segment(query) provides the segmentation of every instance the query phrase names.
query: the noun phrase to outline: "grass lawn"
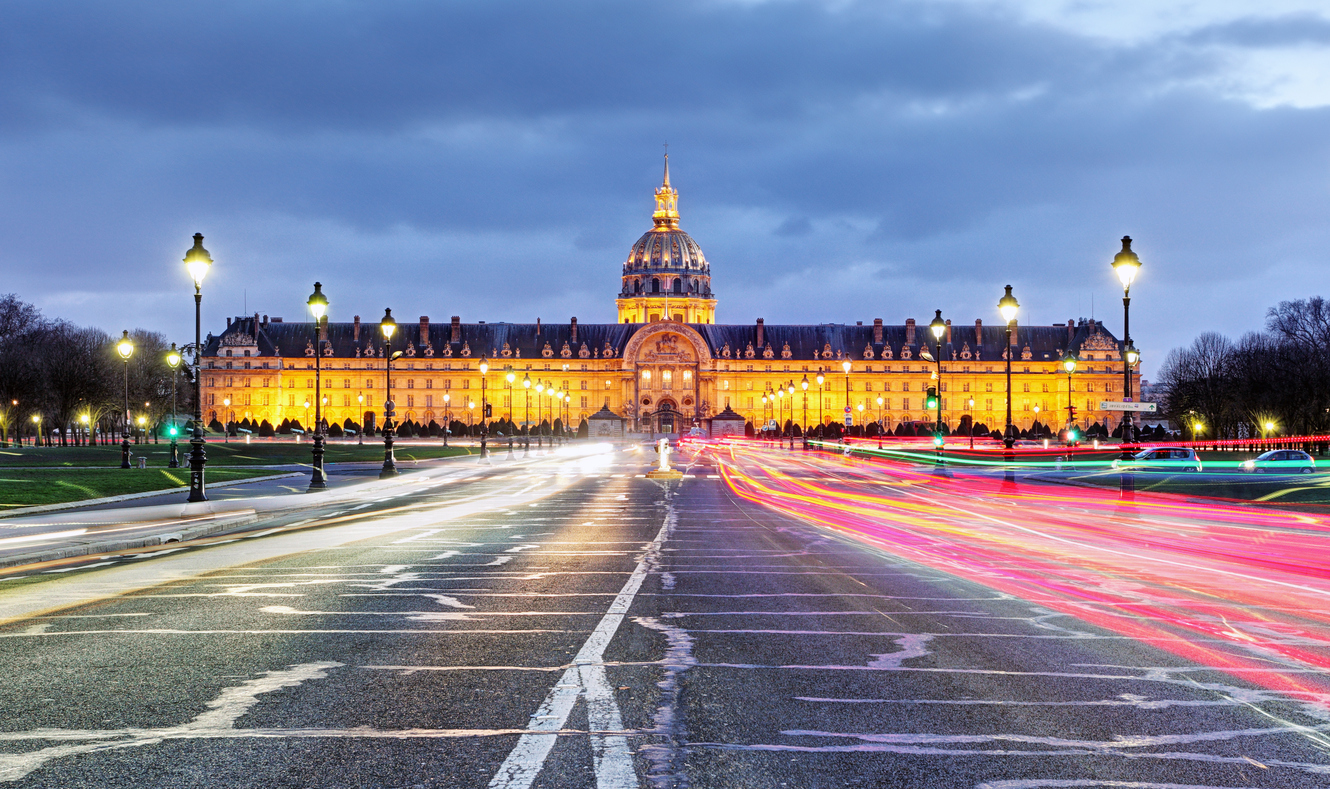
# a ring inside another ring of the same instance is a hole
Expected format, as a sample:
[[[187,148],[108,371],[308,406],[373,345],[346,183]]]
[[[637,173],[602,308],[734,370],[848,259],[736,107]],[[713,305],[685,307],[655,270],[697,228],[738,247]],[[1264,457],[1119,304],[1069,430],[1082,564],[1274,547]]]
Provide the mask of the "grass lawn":
[[[273,465],[294,463],[311,464],[312,443],[306,439],[298,443],[285,440],[247,443],[240,441],[225,442],[210,440],[206,449],[209,468],[216,466]],[[0,448],[0,468],[20,466],[97,466],[118,468],[120,464],[120,446],[66,447],[25,447]],[[329,442],[326,448],[325,463],[383,461],[383,444],[377,440],[361,446],[351,443]],[[395,455],[401,462],[471,454],[479,449],[451,446],[444,448],[436,442],[416,444],[409,440],[395,444]],[[132,445],[132,457],[147,456],[149,467],[165,467],[169,461],[170,445],[163,443]],[[189,446],[187,442],[180,442],[181,463],[187,465]]]
[[[188,470],[159,468],[140,469],[66,468],[42,468],[38,469],[0,469],[0,510],[39,505],[53,504],[148,491],[187,488],[189,483]],[[221,469],[207,471],[207,482],[216,483],[272,475],[273,471],[264,469]]]

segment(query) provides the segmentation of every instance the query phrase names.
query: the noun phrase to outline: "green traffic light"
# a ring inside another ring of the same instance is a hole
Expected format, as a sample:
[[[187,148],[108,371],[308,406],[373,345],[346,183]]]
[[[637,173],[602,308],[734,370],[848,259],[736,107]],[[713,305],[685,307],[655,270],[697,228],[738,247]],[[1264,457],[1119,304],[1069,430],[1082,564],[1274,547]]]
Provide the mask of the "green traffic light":
[[[179,433],[175,426],[168,427],[168,432],[170,436],[175,436]]]

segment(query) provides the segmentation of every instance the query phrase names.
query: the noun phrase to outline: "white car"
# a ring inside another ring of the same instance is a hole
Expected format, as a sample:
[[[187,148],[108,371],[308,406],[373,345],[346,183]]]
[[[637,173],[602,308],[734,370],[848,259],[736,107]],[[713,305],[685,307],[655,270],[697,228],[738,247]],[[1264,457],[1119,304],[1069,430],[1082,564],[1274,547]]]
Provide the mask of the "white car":
[[[1241,469],[1247,473],[1305,473],[1309,474],[1315,472],[1315,461],[1308,453],[1296,450],[1274,450],[1263,453],[1254,459],[1245,461],[1241,465]]]
[[[1154,447],[1137,452],[1130,460],[1124,461],[1119,459],[1112,462],[1112,468],[1129,471],[1169,471],[1198,472],[1202,471],[1202,463],[1193,449],[1181,447]]]

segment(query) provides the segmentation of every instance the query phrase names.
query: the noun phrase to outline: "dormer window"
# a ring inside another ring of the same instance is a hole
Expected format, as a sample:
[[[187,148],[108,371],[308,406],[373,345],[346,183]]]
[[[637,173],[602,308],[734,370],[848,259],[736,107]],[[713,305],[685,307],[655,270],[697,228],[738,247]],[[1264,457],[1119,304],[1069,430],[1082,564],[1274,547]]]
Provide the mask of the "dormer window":
[[[233,354],[232,350],[228,349],[227,349],[225,353],[226,357],[231,357]]]

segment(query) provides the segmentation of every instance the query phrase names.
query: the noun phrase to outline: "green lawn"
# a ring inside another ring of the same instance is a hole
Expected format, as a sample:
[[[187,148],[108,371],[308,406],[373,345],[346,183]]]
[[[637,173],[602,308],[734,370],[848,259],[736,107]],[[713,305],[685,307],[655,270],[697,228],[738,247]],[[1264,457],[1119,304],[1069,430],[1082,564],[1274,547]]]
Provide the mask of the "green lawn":
[[[150,468],[146,469],[62,468],[16,469],[0,469],[0,511],[20,507],[61,503],[126,494],[188,487],[189,477],[187,469]],[[262,469],[220,469],[207,472],[209,484],[271,475],[273,471]]]
[[[209,467],[310,463],[312,444],[307,439],[296,444],[288,439],[277,442],[255,442],[247,445],[242,441],[223,442],[210,440],[206,449]],[[26,446],[0,448],[0,468],[19,466],[98,466],[116,468],[120,465],[120,448],[116,446],[34,448]],[[383,446],[381,441],[368,442],[364,445],[329,443],[325,457],[326,463],[383,461]],[[409,441],[395,444],[395,456],[402,461],[421,460],[473,453],[469,448],[452,446],[445,448],[435,443],[417,445]],[[135,444],[131,449],[134,457],[147,457],[149,467],[165,467],[169,459],[169,444]],[[180,442],[181,464],[187,464],[189,447],[187,442]]]

